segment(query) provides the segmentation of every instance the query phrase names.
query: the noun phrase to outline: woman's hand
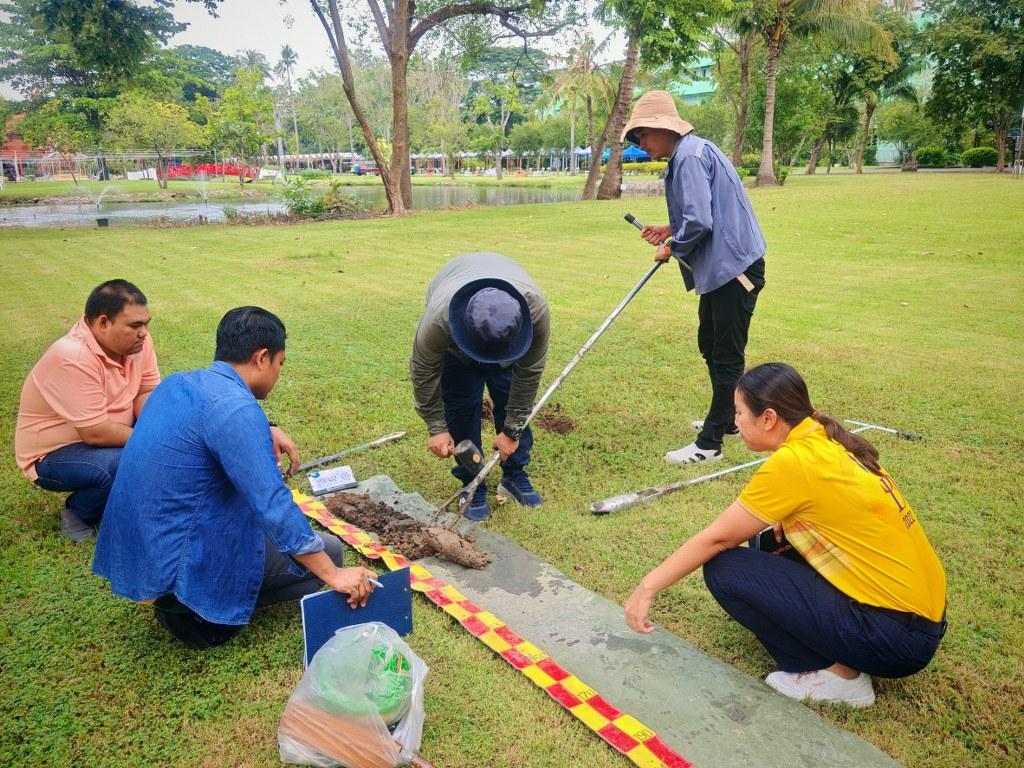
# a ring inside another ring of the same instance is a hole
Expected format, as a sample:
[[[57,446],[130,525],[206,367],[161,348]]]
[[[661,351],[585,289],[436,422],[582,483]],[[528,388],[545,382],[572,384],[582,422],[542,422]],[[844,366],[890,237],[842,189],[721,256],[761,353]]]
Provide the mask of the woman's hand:
[[[627,625],[636,632],[646,634],[654,631],[654,625],[648,620],[647,616],[657,593],[656,591],[644,588],[643,581],[635,589],[625,604],[625,616]]]

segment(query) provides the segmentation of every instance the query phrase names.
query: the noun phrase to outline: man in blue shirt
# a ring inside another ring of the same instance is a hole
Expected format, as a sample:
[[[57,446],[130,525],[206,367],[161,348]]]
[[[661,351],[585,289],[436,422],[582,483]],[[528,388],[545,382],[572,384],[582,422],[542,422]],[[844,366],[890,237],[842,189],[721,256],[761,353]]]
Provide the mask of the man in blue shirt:
[[[299,598],[325,585],[347,595],[350,606],[365,605],[374,572],[362,567],[342,567],[342,545],[333,535],[314,533],[280,476],[269,424],[257,401],[265,399],[275,385],[285,359],[285,327],[277,316],[257,307],[240,307],[227,312],[217,328],[215,362],[207,369],[173,374],[154,390],[122,454],[99,533],[93,566],[94,572],[109,579],[114,593],[139,602],[155,601],[156,619],[173,635],[195,649],[225,643],[247,623],[255,607]]]
[[[699,294],[698,348],[706,362],[712,386],[712,398],[705,418],[692,424],[699,432],[694,442],[664,455],[667,462],[681,464],[722,459],[723,437],[739,435],[735,426],[734,389],[745,367],[745,352],[750,322],[759,292],[765,284],[764,254],[767,246],[742,182],[729,160],[715,144],[692,133],[693,127],[679,117],[672,96],[664,91],[649,91],[638,100],[621,137],[643,148],[653,158],[669,158],[665,181],[669,226],[645,226],[640,236],[658,248],[656,259],[662,261],[677,257],[686,288]]]

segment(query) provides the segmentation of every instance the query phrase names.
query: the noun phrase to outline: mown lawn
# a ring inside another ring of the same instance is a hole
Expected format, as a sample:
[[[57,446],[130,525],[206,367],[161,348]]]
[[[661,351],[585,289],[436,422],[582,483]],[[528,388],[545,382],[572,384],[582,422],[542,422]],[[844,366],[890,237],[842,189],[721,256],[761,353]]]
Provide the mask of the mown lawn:
[[[1020,713],[1024,704],[1024,518],[1019,489],[1024,427],[1020,409],[1024,234],[1019,211],[1024,187],[1007,175],[793,176],[782,189],[751,191],[769,242],[768,281],[753,322],[747,361],[786,360],[803,371],[820,410],[924,434],[920,443],[871,434],[917,512],[947,569],[950,629],[932,665],[911,679],[879,682],[877,706],[857,712],[821,708],[821,714],[870,740],[910,767],[1010,766],[1024,763]],[[448,468],[425,453],[423,427],[412,410],[406,362],[427,283],[446,258],[471,250],[498,250],[520,261],[545,289],[551,304],[553,335],[545,387],[647,268],[651,253],[621,217],[630,210],[645,222],[665,219],[657,198],[618,202],[557,204],[423,213],[408,217],[286,227],[6,231],[0,236],[5,364],[0,380],[0,440],[11,447],[21,381],[43,350],[77,318],[89,289],[106,278],[127,277],[148,293],[158,354],[164,374],[209,363],[216,322],[233,305],[257,303],[280,314],[289,330],[288,364],[266,407],[312,458],[400,429],[412,432],[402,443],[351,458],[358,475],[389,473],[403,488],[440,502],[454,490]],[[202,655],[176,646],[157,628],[150,611],[113,597],[104,581],[89,575],[93,544],[71,547],[56,532],[60,496],[36,490],[20,477],[9,448],[0,475],[0,719],[0,765],[74,765],[275,766],[277,718],[301,673],[301,629],[294,605],[261,611],[235,642]],[[734,499],[749,475],[742,473],[603,519],[586,512],[591,501],[700,473],[667,466],[660,456],[691,439],[689,421],[704,414],[707,376],[695,347],[696,304],[671,266],[654,277],[553,398],[578,427],[564,436],[539,431],[532,473],[547,503],[536,510],[500,508],[491,524],[594,591],[621,602],[644,572]],[[622,766],[628,763],[439,611],[419,600],[411,644],[430,666],[423,754],[442,766]],[[674,632],[753,676],[771,671],[770,660],[753,637],[727,619],[696,574],[658,599],[653,618]],[[727,464],[750,460],[744,447],[728,444]]]

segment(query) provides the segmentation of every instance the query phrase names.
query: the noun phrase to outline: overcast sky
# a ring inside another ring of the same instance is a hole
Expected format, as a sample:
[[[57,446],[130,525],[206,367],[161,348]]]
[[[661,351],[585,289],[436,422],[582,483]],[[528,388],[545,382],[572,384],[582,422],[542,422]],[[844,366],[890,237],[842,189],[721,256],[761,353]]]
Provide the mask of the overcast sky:
[[[201,3],[190,3],[177,0],[173,12],[175,18],[190,25],[186,31],[175,36],[168,42],[170,46],[189,44],[211,47],[231,56],[245,49],[260,50],[272,66],[279,60],[281,48],[288,44],[298,54],[297,75],[302,76],[313,70],[337,71],[323,28],[305,0],[289,0],[283,4],[278,0],[223,0],[216,18],[210,16]],[[566,33],[556,39],[539,42],[538,46],[549,52],[564,52],[572,43],[570,34]],[[624,55],[624,42],[620,34],[610,45],[607,59],[621,59]],[[591,20],[591,34],[600,41],[609,35],[609,31]],[[6,82],[0,82],[0,97],[19,98]],[[584,5],[589,9],[593,4],[592,0],[585,0]]]
[[[279,60],[281,48],[288,44],[298,55],[298,76],[317,69],[337,71],[324,30],[307,2],[303,0],[289,0],[283,4],[277,0],[226,0],[221,4],[217,19],[210,17],[201,4],[177,0],[174,10],[175,18],[190,24],[187,31],[175,36],[169,45],[191,44],[207,46],[231,55],[246,49],[256,49],[265,54],[272,66]],[[559,40],[538,44],[549,52],[564,51],[571,43],[566,35]],[[624,54],[624,43],[615,39],[609,49],[609,58],[621,58]],[[591,33],[601,41],[610,32],[591,21]],[[583,3],[588,8],[592,6],[592,0]]]

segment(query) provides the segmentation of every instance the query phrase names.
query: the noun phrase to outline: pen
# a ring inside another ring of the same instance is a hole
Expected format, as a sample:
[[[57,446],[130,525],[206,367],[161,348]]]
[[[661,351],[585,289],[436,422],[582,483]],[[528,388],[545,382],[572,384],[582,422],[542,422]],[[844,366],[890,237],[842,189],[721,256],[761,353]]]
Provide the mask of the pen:
[[[382,588],[384,587],[383,583],[376,579],[368,576],[367,579],[372,585],[378,588]]]

